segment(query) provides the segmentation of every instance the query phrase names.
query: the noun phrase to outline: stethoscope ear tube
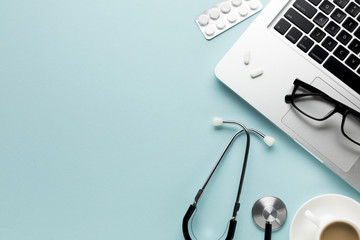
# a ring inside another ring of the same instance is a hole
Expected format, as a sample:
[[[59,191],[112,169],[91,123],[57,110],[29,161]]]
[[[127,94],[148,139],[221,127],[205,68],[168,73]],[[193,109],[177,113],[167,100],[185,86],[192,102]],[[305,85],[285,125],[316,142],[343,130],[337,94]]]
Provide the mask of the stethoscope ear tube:
[[[191,217],[196,209],[196,206],[193,204],[191,204],[188,209],[183,219],[182,227],[183,231],[183,233],[185,240],[192,240],[189,233],[188,224]]]

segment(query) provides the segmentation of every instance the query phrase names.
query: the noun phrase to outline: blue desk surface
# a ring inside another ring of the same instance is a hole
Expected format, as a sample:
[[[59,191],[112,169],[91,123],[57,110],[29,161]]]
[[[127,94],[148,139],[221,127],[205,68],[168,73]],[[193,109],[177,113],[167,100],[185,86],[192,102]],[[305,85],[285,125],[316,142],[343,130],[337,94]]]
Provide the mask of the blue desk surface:
[[[250,213],[253,203],[262,196],[273,195],[280,197],[288,207],[288,219],[283,229],[273,234],[276,239],[288,239],[290,223],[297,209],[307,200],[317,195],[328,193],[344,194],[360,202],[360,195],[296,144],[269,121],[216,79],[214,75],[215,65],[255,18],[249,19],[209,42],[205,40],[194,21],[198,14],[219,2],[215,1],[164,1],[69,0],[57,1],[33,0],[28,1],[6,0],[0,2],[0,205],[0,238],[8,240],[147,239],[182,239],[181,222],[185,212],[236,128],[215,129],[211,124],[213,116],[241,121],[249,127],[256,128],[278,139],[273,148],[267,148],[259,139],[253,138],[238,220],[236,239],[263,239],[263,232],[253,224]],[[242,163],[244,138],[234,146],[201,199],[194,222],[196,234],[203,239],[221,235],[231,215]],[[262,0],[264,6],[270,1]]]

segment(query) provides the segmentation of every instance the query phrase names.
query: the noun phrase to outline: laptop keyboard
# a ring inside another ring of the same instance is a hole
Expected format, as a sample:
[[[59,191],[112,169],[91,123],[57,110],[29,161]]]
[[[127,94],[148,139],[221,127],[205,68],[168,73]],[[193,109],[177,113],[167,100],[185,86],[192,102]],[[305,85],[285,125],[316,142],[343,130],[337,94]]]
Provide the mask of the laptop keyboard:
[[[341,80],[347,85],[355,91],[360,94],[360,4],[360,0],[296,0],[292,6],[288,9],[280,20],[275,24],[274,29],[311,58]]]

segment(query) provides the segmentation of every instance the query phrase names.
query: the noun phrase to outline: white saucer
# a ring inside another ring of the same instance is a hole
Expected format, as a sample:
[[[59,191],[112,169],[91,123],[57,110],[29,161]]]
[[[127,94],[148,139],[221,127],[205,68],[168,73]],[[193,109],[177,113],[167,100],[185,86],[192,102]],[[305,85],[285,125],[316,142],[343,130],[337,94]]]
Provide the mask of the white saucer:
[[[345,217],[352,221],[357,225],[360,226],[360,204],[356,201],[348,197],[342,195],[332,194],[327,194],[325,195],[321,195],[311,199],[302,205],[295,214],[292,221],[290,228],[290,232],[289,237],[290,240],[314,240],[316,235],[317,227],[305,217],[304,212],[307,210],[309,210],[319,217],[329,215],[340,218]]]

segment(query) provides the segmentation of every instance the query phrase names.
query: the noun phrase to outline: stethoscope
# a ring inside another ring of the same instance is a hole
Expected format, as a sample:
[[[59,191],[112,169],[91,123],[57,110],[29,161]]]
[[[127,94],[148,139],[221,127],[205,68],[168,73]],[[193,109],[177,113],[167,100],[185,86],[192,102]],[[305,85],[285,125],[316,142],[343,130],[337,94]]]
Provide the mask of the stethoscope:
[[[265,196],[256,201],[253,206],[252,211],[252,216],[255,223],[258,227],[265,231],[264,240],[271,240],[271,236],[272,232],[278,230],[282,227],[286,220],[287,216],[287,211],[286,207],[284,203],[281,199],[273,196]]]
[[[213,126],[220,126],[224,124],[234,124],[240,126],[242,129],[238,131],[233,135],[220,156],[211,172],[201,189],[199,189],[195,197],[193,204],[190,205],[183,219],[182,227],[183,231],[184,238],[187,240],[192,240],[188,229],[189,221],[192,216],[201,197],[206,187],[218,166],[231,145],[234,141],[241,133],[245,133],[247,138],[242,170],[237,194],[232,216],[229,222],[226,240],[230,240],[233,239],[236,227],[237,222],[236,220],[237,214],[240,208],[240,196],[243,184],[244,178],[247,162],[250,145],[250,132],[254,133],[262,138],[265,143],[269,146],[272,146],[275,140],[273,137],[267,136],[255,129],[248,129],[241,123],[234,121],[225,121],[220,118],[213,118]]]

